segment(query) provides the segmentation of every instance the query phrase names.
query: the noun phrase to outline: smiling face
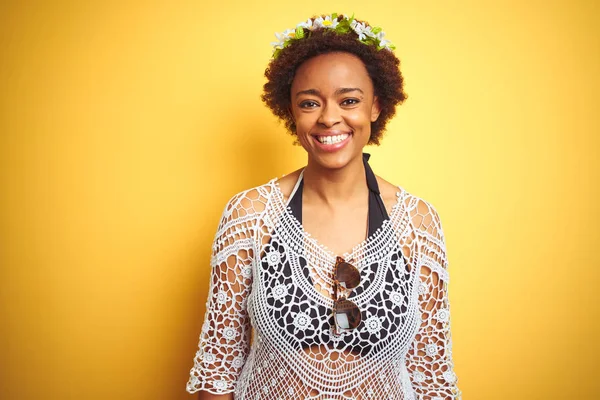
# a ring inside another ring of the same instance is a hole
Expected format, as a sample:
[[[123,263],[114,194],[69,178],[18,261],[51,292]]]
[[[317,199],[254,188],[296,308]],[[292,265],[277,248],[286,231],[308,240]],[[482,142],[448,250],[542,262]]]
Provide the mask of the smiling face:
[[[309,163],[316,163],[325,168],[332,169],[342,168],[354,160],[361,159],[364,146],[368,143],[371,132],[371,122],[376,121],[380,113],[372,82],[363,63],[358,57],[348,53],[337,52],[319,55],[306,61],[298,68],[291,86],[291,113],[295,122],[298,140],[308,153]]]

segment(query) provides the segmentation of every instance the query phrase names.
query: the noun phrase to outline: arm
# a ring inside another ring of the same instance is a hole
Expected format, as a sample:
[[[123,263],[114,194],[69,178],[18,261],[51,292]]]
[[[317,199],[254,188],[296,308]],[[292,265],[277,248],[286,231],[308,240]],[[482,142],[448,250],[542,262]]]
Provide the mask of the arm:
[[[416,283],[418,287],[419,304],[422,317],[421,325],[413,343],[407,355],[407,367],[414,388],[419,400],[460,399],[461,394],[456,384],[457,380],[454,370],[452,355],[452,344],[450,326],[450,313],[448,297],[448,264],[443,231],[440,218],[433,206],[420,199],[412,213],[412,219],[419,242],[419,262],[416,266],[419,279]]]
[[[201,390],[200,399],[232,399],[236,384],[249,351],[251,330],[246,307],[246,298],[250,291],[252,278],[251,263],[253,255],[253,236],[255,225],[252,211],[252,201],[245,197],[245,192],[232,198],[225,208],[213,244],[211,259],[211,279],[202,331],[200,335],[198,348],[186,387],[190,394]]]

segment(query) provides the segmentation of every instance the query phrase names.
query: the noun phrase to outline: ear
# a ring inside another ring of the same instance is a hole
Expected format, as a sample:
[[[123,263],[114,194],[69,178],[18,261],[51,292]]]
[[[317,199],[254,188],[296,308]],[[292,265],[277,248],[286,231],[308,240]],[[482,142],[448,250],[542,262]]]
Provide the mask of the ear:
[[[378,98],[377,96],[374,96],[374,98],[371,110],[371,122],[375,122],[378,118],[381,112],[381,110]]]

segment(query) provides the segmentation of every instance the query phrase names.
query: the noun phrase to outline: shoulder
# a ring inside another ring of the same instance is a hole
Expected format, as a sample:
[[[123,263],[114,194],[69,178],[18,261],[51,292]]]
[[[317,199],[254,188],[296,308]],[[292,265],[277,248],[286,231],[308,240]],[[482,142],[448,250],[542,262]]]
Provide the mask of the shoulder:
[[[376,176],[377,182],[379,187],[380,193],[386,207],[388,214],[391,214],[392,209],[398,201],[398,194],[400,190],[404,190],[399,186],[395,185],[391,183],[377,175]]]
[[[407,213],[414,228],[419,231],[438,237],[442,235],[441,220],[436,208],[428,201],[414,194],[407,191],[400,186],[395,185],[378,176],[377,177],[380,191],[386,205],[395,203],[397,201],[397,192],[402,192],[403,205],[408,212]]]
[[[411,193],[407,193],[404,202],[405,206],[407,209],[412,225],[416,231],[439,239],[443,239],[443,233],[440,215],[434,205],[430,202],[422,198]]]
[[[223,219],[229,219],[250,218],[258,216],[263,213],[270,202],[271,197],[273,194],[275,178],[261,185],[249,188],[236,193],[226,202],[223,212]]]
[[[294,188],[294,187],[303,168],[300,168],[288,174],[287,174],[276,180],[276,184],[278,185],[281,192],[285,202],[287,200]]]

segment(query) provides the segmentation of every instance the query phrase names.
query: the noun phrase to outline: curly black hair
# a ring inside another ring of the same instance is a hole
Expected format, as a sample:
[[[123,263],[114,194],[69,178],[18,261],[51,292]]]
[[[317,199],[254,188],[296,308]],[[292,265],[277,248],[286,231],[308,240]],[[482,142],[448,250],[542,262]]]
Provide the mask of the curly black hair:
[[[320,28],[310,31],[304,29],[306,33],[304,38],[292,41],[278,52],[277,56],[271,60],[265,72],[266,81],[261,99],[275,115],[284,122],[287,129],[292,135],[296,135],[296,127],[289,110],[291,103],[291,86],[296,72],[300,65],[309,59],[321,54],[336,52],[345,52],[350,53],[360,58],[364,64],[374,86],[374,93],[378,98],[381,111],[378,119],[371,124],[371,134],[368,144],[379,145],[387,123],[395,113],[397,105],[402,103],[407,97],[403,89],[403,77],[399,69],[400,61],[392,52],[386,49],[378,50],[376,46],[364,44],[358,40],[358,35],[353,31],[344,34],[340,34],[330,29]],[[343,16],[339,16],[337,20],[342,20]]]

